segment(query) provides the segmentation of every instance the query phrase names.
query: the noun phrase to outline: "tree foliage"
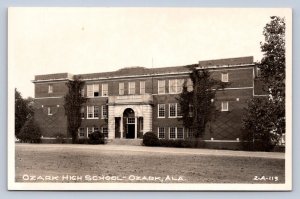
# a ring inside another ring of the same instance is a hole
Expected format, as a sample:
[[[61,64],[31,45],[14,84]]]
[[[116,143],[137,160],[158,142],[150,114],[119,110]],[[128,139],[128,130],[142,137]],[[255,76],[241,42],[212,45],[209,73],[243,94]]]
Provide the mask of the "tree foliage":
[[[192,69],[192,71],[190,74],[190,78],[193,84],[193,88],[190,92],[187,87],[187,82],[184,83],[183,90],[178,99],[177,99],[180,105],[182,114],[183,125],[187,128],[191,128],[194,130],[194,134],[196,138],[202,137],[204,133],[206,128],[206,124],[211,120],[213,115],[215,115],[215,105],[212,101],[215,97],[217,90],[226,86],[226,84],[218,80],[211,78],[210,72],[206,69],[199,69],[195,68],[199,65],[195,65]]]
[[[64,98],[64,105],[65,113],[67,117],[67,127],[68,135],[71,135],[73,144],[78,142],[78,129],[81,125],[81,117],[80,113],[82,105],[86,102],[87,99],[83,96],[82,97],[81,91],[83,88],[85,84],[84,82],[79,79],[81,78],[76,78],[73,80],[69,80],[66,84],[68,88],[68,92]]]
[[[262,145],[266,148],[262,150],[269,150],[270,147],[278,142],[278,137],[285,133],[285,69],[286,65],[285,58],[285,19],[276,16],[272,16],[270,22],[264,27],[263,34],[265,38],[265,42],[261,44],[261,49],[263,53],[263,57],[258,66],[261,70],[261,79],[265,85],[268,96],[263,99],[254,99],[248,103],[247,113],[243,119],[244,127],[246,131],[249,142],[259,139],[266,144]]]
[[[30,117],[25,123],[21,129],[19,135],[18,133],[17,138],[21,140],[21,142],[39,143],[40,141],[41,136],[41,132],[39,127],[35,122],[33,117]]]
[[[21,129],[22,128],[27,120],[32,116],[33,116],[33,100],[32,98],[24,99],[23,98],[20,92],[16,89],[15,90],[15,135],[19,134]]]

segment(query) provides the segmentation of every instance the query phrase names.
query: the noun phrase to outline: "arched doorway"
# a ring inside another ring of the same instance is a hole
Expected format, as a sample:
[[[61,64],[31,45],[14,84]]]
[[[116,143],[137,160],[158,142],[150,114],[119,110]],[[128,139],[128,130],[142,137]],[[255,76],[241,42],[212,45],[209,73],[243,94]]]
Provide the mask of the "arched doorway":
[[[124,131],[126,134],[126,138],[129,139],[134,139],[135,137],[136,124],[135,113],[132,108],[128,108],[124,110],[123,117]]]

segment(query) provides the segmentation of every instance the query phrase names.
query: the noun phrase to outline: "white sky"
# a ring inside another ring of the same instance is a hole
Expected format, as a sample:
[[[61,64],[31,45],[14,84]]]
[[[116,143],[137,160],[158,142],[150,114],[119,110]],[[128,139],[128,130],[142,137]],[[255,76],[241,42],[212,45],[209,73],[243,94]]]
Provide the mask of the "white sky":
[[[270,15],[286,16],[286,9],[220,9],[178,8],[14,8],[9,10],[8,45],[8,65],[11,77],[9,84],[13,84],[22,93],[23,97],[34,96],[34,85],[30,81],[34,79],[34,75],[65,72],[75,74],[111,71],[130,66],[138,66],[151,67],[153,57],[153,67],[174,66],[192,64],[202,60],[227,58],[245,56],[254,56],[254,61],[259,61],[262,56],[260,49],[260,41],[264,40],[262,33],[266,23],[270,21]]]

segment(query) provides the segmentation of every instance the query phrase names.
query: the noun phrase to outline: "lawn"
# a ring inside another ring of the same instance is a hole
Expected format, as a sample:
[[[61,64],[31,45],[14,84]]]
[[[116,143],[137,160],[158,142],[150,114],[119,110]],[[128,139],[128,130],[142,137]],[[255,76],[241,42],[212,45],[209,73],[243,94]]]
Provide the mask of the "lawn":
[[[17,144],[15,156],[16,170],[16,181],[19,182],[106,182],[153,182],[158,183],[162,182],[171,183],[284,183],[285,179],[284,173],[285,169],[285,163],[284,159],[279,159],[248,157],[220,156],[212,155],[188,154],[160,153],[150,150],[146,152],[138,151],[114,150],[101,146],[101,151],[97,146],[83,145],[73,147],[60,145],[57,147],[47,147],[41,144]]]

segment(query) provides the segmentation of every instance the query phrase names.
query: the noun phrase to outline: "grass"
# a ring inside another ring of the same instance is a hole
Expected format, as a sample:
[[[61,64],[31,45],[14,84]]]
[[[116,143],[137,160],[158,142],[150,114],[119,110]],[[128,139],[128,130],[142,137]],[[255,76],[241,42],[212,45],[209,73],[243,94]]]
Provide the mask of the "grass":
[[[285,169],[284,159],[257,158],[249,157],[220,156],[208,155],[181,154],[167,153],[156,153],[151,151],[147,152],[112,150],[106,149],[97,150],[97,146],[81,145],[83,147],[66,147],[59,145],[61,147],[45,147],[45,145],[33,144],[18,145],[17,143],[15,161],[16,182],[111,182],[115,182],[113,176],[121,179],[121,182],[163,182],[174,183],[178,182],[191,183],[284,183],[285,179],[284,173]],[[84,176],[81,178],[72,179],[66,178],[62,181],[62,176]],[[95,176],[95,181],[89,181],[86,175]],[[46,180],[46,176],[59,176],[53,180]],[[150,180],[149,176],[154,177],[159,177],[159,180]],[[263,179],[258,181],[252,180],[257,176]],[[30,181],[26,176],[35,176]],[[167,176],[175,180],[167,181]],[[278,177],[278,181],[274,181],[274,177]],[[104,181],[101,177],[108,177]]]

